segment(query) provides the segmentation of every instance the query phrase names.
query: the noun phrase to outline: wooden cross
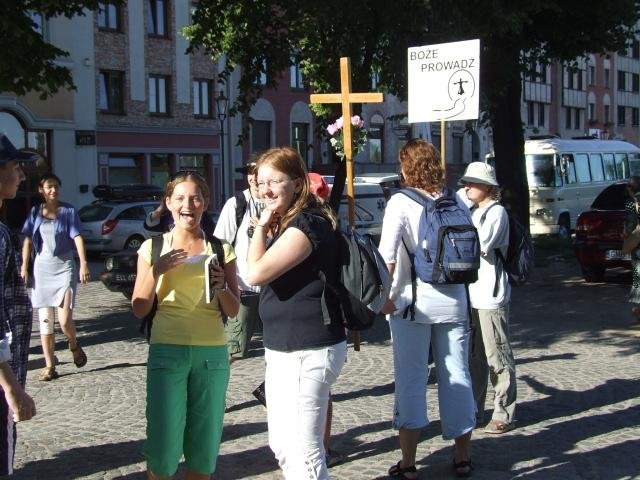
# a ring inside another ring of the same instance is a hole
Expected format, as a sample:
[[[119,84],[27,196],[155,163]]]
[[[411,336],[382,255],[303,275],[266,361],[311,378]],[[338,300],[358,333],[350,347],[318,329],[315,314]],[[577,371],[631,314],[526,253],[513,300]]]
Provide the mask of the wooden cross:
[[[310,99],[311,104],[332,103],[342,103],[344,157],[346,164],[346,177],[348,208],[348,221],[350,226],[354,228],[355,220],[355,204],[353,184],[352,137],[352,131],[351,118],[352,114],[351,103],[376,103],[383,102],[383,93],[351,93],[351,78],[350,57],[341,57],[340,63],[341,93],[327,94],[311,94]],[[360,351],[360,341],[359,332],[353,332],[354,336],[354,350]]]
[[[383,102],[383,93],[351,93],[351,70],[349,57],[341,57],[340,64],[341,93],[319,94],[311,94],[310,99],[311,104],[334,103],[342,103],[344,157],[346,164],[346,178],[348,205],[348,220],[351,227],[353,227],[355,222],[355,206],[353,184],[352,138],[352,126],[350,121],[352,114],[351,103],[376,103]]]

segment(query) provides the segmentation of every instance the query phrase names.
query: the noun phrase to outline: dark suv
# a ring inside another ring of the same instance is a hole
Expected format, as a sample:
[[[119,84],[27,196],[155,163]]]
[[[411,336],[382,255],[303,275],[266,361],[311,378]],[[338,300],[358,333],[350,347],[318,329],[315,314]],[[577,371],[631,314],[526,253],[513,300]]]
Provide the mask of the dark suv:
[[[575,230],[574,249],[576,257],[581,267],[584,278],[588,282],[597,282],[603,280],[607,268],[620,267],[630,267],[630,256],[621,251],[623,240],[623,229],[625,213],[626,191],[627,182],[617,182],[606,187],[594,200],[590,210],[584,212],[578,217]]]

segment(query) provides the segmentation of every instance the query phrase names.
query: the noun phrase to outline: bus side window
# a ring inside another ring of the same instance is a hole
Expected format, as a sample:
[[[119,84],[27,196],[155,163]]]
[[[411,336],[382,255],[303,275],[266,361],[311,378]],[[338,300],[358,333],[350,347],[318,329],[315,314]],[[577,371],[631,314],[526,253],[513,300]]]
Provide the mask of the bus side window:
[[[603,157],[605,180],[616,180],[616,172],[614,155],[610,153],[604,153]]]
[[[563,176],[563,180],[564,184],[571,184],[576,183],[577,179],[576,178],[575,164],[574,163],[573,155],[569,154],[563,154],[562,157],[561,165]]]
[[[640,153],[628,153],[628,160],[626,174],[624,178],[628,178],[634,175],[640,175]]]
[[[629,173],[629,165],[627,155],[623,153],[615,153],[616,175],[617,179],[624,179],[629,178],[630,174]]]
[[[602,154],[593,154],[593,153],[589,155],[589,166],[591,174],[591,179],[594,181],[604,181],[604,173],[602,159]]]
[[[591,177],[589,167],[589,159],[587,154],[576,154],[574,164],[575,162],[576,174],[578,182],[583,183],[588,183],[591,181]]]

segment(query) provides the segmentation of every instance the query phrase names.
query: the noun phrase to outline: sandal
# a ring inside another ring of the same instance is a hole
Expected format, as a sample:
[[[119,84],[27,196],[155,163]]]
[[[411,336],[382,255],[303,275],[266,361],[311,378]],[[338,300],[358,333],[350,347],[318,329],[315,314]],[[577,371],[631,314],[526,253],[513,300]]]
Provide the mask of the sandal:
[[[474,467],[471,460],[456,462],[454,457],[453,462],[453,466],[455,473],[456,477],[461,478],[467,478],[471,476],[471,473]]]
[[[54,366],[50,367],[44,367],[41,371],[38,377],[39,382],[40,381],[50,381],[58,378],[59,376]]]
[[[77,368],[80,368],[86,365],[87,361],[87,357],[82,348],[76,342],[76,347],[73,349],[69,348],[73,355],[73,361]]]
[[[414,477],[407,477],[404,473],[416,473],[417,471],[415,465],[407,467],[401,467],[401,460],[396,465],[392,466],[388,471],[389,476],[403,480],[416,480],[418,476]]]
[[[484,433],[495,434],[502,434],[510,431],[515,428],[515,424],[512,422],[506,423],[508,422],[494,421],[493,420],[488,423],[484,429]]]

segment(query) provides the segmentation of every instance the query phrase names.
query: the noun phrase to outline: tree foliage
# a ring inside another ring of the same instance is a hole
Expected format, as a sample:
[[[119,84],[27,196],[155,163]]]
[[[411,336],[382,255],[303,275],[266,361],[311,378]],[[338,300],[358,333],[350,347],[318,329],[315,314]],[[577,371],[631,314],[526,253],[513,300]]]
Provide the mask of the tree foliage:
[[[18,95],[23,95],[32,91],[39,92],[42,99],[52,95],[62,88],[67,89],[74,88],[70,70],[55,61],[70,56],[67,52],[47,42],[35,29],[36,25],[31,15],[32,12],[42,14],[44,19],[62,15],[70,18],[75,15],[83,15],[86,9],[94,10],[98,8],[98,0],[3,0],[0,16],[0,91],[12,92]]]
[[[371,72],[379,72],[381,90],[406,98],[407,86],[406,48],[413,46],[476,38],[481,40],[481,81],[482,103],[493,133],[498,176],[511,207],[523,221],[528,223],[528,196],[523,156],[524,140],[520,114],[522,73],[527,72],[532,61],[571,61],[589,52],[605,52],[622,48],[633,34],[638,17],[638,6],[635,0],[612,0],[605,2],[589,0],[406,0],[395,2],[380,0],[325,1],[303,0],[199,0],[192,27],[184,29],[193,49],[202,48],[216,58],[224,53],[228,62],[220,81],[228,81],[231,70],[241,67],[239,95],[233,109],[246,114],[263,90],[254,80],[266,72],[269,87],[277,87],[277,79],[292,62],[292,53],[300,62],[303,73],[314,91],[320,93],[339,90],[339,57],[351,57],[354,90],[369,90]],[[329,109],[314,107],[319,115],[328,115]]]

